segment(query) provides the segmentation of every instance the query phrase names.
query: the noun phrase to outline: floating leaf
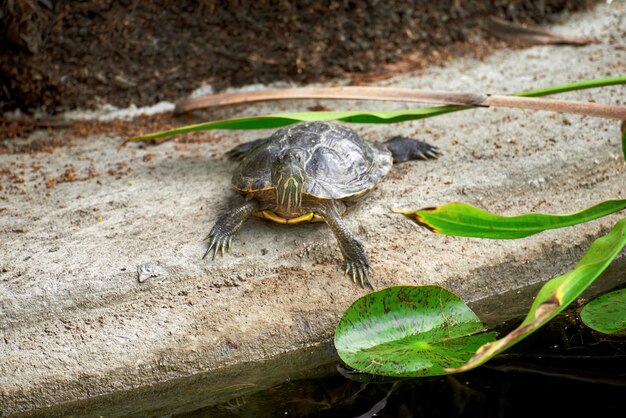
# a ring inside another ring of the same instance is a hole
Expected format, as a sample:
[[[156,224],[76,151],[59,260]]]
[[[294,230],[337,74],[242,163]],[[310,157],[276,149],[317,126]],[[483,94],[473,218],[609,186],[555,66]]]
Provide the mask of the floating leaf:
[[[502,338],[479,348],[473,358],[463,366],[445,369],[450,373],[467,371],[482,364],[523,339],[542,326],[563,310],[583,292],[607,267],[626,245],[626,218],[619,220],[609,233],[595,240],[574,269],[563,275],[550,280],[541,288],[534,301],[527,316],[520,326]]]
[[[580,317],[584,324],[596,331],[606,334],[610,334],[620,336],[626,336],[626,288],[615,291],[605,294],[593,300],[586,305],[580,313]]]
[[[484,327],[480,320],[464,303],[460,298],[443,288],[436,286],[413,287],[409,286],[397,286],[370,293],[359,299],[345,312],[337,327],[335,335],[335,346],[340,357],[350,366],[360,371],[372,374],[401,377],[429,376],[445,374],[445,368],[462,366],[468,360],[479,346],[494,339],[493,333],[479,333]]]
[[[561,215],[554,215],[535,213],[513,216],[502,216],[491,213],[467,204],[455,202],[432,208],[423,209],[415,211],[409,210],[394,210],[394,212],[401,213],[425,227],[434,232],[447,235],[499,239],[512,239],[526,237],[550,229],[560,228],[590,221],[610,214],[626,208],[626,199],[606,201],[576,213]]]

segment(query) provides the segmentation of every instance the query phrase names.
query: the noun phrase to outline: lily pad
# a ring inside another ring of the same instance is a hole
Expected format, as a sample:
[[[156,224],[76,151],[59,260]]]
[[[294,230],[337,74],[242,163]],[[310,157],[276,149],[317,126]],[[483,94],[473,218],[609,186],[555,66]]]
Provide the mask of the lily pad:
[[[608,293],[597,298],[588,303],[580,313],[580,317],[584,324],[594,330],[605,334],[609,334],[619,336],[626,336],[626,288]]]
[[[494,333],[481,333],[484,325],[459,297],[439,286],[397,286],[370,293],[359,299],[345,312],[337,327],[335,335],[335,346],[341,359],[355,369],[372,374],[400,377],[432,376],[446,374],[445,368],[458,367],[467,362],[481,345],[494,340]]]

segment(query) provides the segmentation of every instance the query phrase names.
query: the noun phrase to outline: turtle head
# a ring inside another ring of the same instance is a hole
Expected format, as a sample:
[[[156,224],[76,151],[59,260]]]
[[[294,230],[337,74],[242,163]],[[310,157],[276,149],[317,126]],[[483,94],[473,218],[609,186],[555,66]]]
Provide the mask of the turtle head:
[[[292,151],[288,151],[273,162],[272,167],[272,181],[276,191],[276,210],[281,213],[298,215],[301,214],[302,200],[302,192],[304,188],[305,178],[305,174],[304,165],[300,155]]]

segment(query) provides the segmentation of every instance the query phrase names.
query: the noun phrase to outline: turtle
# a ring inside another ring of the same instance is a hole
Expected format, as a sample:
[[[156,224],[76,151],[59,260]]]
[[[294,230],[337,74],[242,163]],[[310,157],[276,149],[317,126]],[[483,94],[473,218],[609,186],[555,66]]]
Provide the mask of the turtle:
[[[411,160],[438,158],[440,154],[438,148],[418,139],[396,136],[381,144],[364,140],[354,131],[340,124],[318,121],[298,124],[278,129],[271,136],[240,144],[227,152],[228,157],[240,160],[231,180],[231,186],[245,197],[244,201],[219,217],[207,237],[208,244],[203,259],[213,251],[213,259],[219,252],[223,256],[225,251],[230,251],[232,238],[248,218],[253,215],[283,224],[294,224],[302,222],[325,222],[336,237],[345,262],[345,275],[350,276],[354,282],[374,288],[369,279],[370,263],[363,246],[342,220],[341,216],[369,193],[390,170],[393,163]]]

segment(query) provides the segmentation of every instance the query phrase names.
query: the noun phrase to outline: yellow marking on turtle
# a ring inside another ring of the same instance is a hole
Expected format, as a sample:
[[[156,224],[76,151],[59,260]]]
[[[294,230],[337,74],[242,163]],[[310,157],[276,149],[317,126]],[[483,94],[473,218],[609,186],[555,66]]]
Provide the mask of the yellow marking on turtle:
[[[270,220],[277,223],[286,224],[295,224],[303,222],[322,222],[323,218],[319,215],[312,212],[309,212],[305,214],[295,218],[289,218],[291,219],[284,218],[271,211],[262,211],[254,213],[255,216]]]
[[[250,185],[246,188],[241,188],[237,186],[233,183],[231,181],[231,187],[240,192],[245,193],[257,192],[273,190],[276,188],[272,185],[260,188],[254,188]]]

